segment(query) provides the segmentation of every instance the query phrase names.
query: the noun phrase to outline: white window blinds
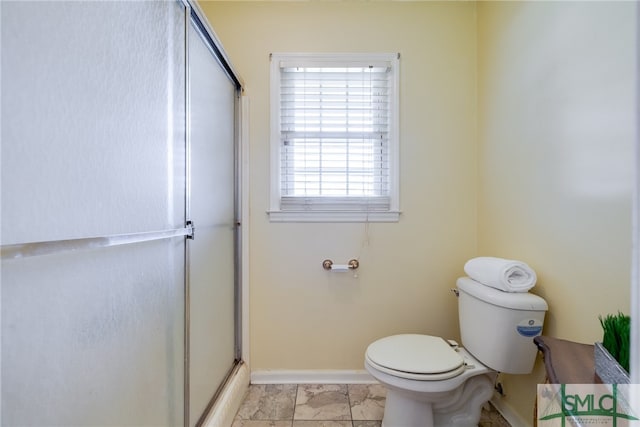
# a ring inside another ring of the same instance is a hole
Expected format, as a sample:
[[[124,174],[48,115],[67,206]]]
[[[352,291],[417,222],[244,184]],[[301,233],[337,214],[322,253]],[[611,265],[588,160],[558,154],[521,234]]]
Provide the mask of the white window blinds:
[[[289,58],[278,60],[278,136],[280,210],[390,211],[392,203],[391,149],[393,134],[396,89],[393,60],[354,60],[345,55],[342,60],[332,59],[299,60]]]

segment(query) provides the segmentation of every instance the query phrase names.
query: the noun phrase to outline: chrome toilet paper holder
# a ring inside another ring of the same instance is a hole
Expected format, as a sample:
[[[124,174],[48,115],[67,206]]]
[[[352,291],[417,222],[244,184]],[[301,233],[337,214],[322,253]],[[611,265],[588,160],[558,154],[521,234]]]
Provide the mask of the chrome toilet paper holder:
[[[333,270],[343,270],[343,271],[347,269],[351,270],[355,270],[359,268],[359,261],[356,259],[350,259],[346,265],[336,265],[333,261],[329,259],[325,259],[322,263],[322,268],[328,271]]]

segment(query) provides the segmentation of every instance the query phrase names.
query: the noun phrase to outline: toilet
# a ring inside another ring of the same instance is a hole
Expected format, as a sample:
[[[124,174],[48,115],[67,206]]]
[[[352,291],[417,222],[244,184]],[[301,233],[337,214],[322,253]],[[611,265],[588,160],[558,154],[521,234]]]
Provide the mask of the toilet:
[[[527,292],[517,293],[506,292],[483,285],[467,277],[457,279],[458,308],[462,348],[454,341],[430,335],[404,334],[385,337],[370,344],[365,353],[365,369],[377,380],[387,388],[387,394],[382,427],[469,427],[478,425],[482,407],[493,395],[495,379],[499,373],[527,374],[532,371],[537,352],[532,338],[541,334],[545,313],[548,308],[546,301],[540,297]]]

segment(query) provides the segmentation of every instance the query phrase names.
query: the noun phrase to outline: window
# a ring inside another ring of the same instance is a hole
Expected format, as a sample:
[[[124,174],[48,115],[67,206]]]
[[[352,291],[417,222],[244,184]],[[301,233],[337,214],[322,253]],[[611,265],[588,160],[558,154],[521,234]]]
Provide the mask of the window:
[[[324,222],[377,221],[398,221],[398,206],[398,61],[398,54],[273,54],[271,60],[271,202],[270,217],[272,221],[320,221]]]

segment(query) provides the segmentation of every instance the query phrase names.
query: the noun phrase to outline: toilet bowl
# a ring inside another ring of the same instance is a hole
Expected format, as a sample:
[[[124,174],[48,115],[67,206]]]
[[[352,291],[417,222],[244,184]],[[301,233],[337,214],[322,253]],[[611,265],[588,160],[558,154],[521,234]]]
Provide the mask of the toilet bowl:
[[[486,287],[468,278],[460,278],[457,282],[459,298],[458,302],[462,343],[466,348],[437,336],[414,334],[401,334],[382,338],[370,344],[365,353],[365,369],[377,380],[388,389],[382,427],[474,427],[478,425],[482,407],[493,395],[494,385],[498,372],[518,374],[531,372],[537,351],[531,338],[540,334],[547,305],[543,299],[530,293],[509,293]]]
[[[365,367],[369,373],[387,388],[387,395],[383,423],[385,427],[477,426],[482,405],[489,400],[493,392],[493,386],[497,373],[486,367],[464,349],[453,347],[442,338],[426,335],[405,334],[392,336],[381,339],[370,345],[365,356]]]

